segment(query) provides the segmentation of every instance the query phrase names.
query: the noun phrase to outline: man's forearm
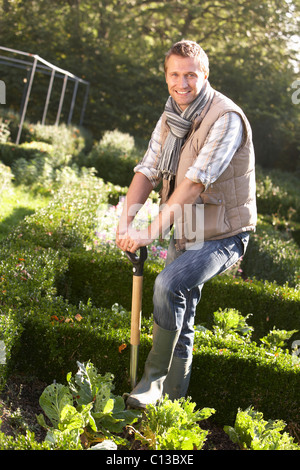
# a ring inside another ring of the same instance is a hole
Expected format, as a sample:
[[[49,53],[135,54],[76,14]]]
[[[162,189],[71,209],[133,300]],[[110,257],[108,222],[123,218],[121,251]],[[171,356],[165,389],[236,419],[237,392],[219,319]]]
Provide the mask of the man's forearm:
[[[187,178],[185,178],[179,186],[175,190],[155,220],[149,225],[148,229],[149,237],[156,238],[163,237],[173,223],[177,220],[182,217],[185,206],[194,203],[204,189],[204,186],[200,183],[195,183]]]
[[[152,223],[145,229],[141,231],[137,231],[131,228],[130,225],[138,209],[146,200],[152,190],[152,186],[146,178],[137,174],[132,183],[129,189],[126,201],[127,209],[124,210],[119,225],[119,233],[117,237],[117,244],[121,250],[134,252],[142,246],[148,245],[160,237],[165,235],[175,221],[182,217],[185,206],[194,203],[204,189],[204,186],[200,183],[194,183],[186,177],[182,182],[175,190],[167,202]]]
[[[127,228],[133,220],[140,207],[145,203],[149,196],[153,188],[152,184],[144,174],[138,172],[134,176],[127,193],[124,206],[123,211],[120,218],[119,225],[119,232],[127,231]]]

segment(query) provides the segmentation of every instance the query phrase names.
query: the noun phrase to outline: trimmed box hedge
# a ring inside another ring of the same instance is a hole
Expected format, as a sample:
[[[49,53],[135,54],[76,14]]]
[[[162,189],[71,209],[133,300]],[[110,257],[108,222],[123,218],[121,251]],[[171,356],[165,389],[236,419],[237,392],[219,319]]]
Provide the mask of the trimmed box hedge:
[[[130,392],[130,384],[129,370],[130,358],[130,313],[117,306],[107,309],[100,309],[84,304],[76,308],[61,298],[57,297],[51,301],[45,300],[38,305],[25,309],[21,331],[11,350],[11,357],[8,365],[9,373],[16,371],[22,371],[36,376],[40,379],[50,383],[55,380],[64,384],[68,371],[76,372],[76,361],[85,362],[89,360],[96,366],[100,373],[111,372],[115,377],[114,383],[118,393]],[[139,366],[139,374],[141,374],[146,355],[151,346],[151,338],[148,332],[149,328],[143,326],[141,338]],[[149,321],[142,324],[149,324]]]
[[[300,292],[287,286],[280,286],[274,283],[252,280],[245,281],[241,278],[234,278],[225,274],[210,280],[203,288],[201,300],[197,308],[196,322],[208,327],[212,326],[213,314],[220,307],[224,309],[229,307],[238,309],[245,317],[250,313],[254,314],[248,322],[254,327],[254,340],[263,336],[274,327],[291,330],[300,328],[299,308]],[[90,252],[76,252],[70,253],[67,270],[57,277],[56,284],[59,294],[76,304],[81,301],[87,302],[89,298],[97,306],[103,306],[109,308],[115,301],[121,304],[130,311],[131,305],[131,295],[132,273],[130,263],[122,253],[112,251],[105,255],[90,250]],[[152,298],[155,278],[163,267],[146,262],[144,269],[143,296],[143,314],[148,317],[152,314],[153,308]]]
[[[115,375],[116,387],[119,393],[128,392],[129,346],[132,270],[131,265],[124,255],[111,249],[101,253],[92,249],[95,226],[94,218],[98,205],[108,200],[110,190],[101,182],[90,177],[71,188],[64,188],[48,207],[27,218],[1,245],[0,256],[0,338],[5,340],[7,351],[6,372],[10,374],[17,371],[34,375],[48,381],[63,381],[67,372],[72,371],[77,360],[84,361],[91,360],[101,373],[110,372]],[[196,336],[193,371],[190,393],[199,406],[212,406],[217,410],[216,419],[230,425],[238,407],[254,405],[268,417],[299,423],[300,398],[298,393],[300,381],[300,366],[292,362],[290,354],[280,353],[275,357],[253,343],[243,345],[206,343],[205,339]],[[224,274],[207,283],[197,310],[196,323],[211,327],[214,312],[221,308],[236,308],[245,316],[252,313],[249,323],[254,327],[255,340],[273,328],[299,329],[299,291],[288,287],[256,280],[245,281]],[[155,278],[162,267],[149,262],[145,264],[143,299],[143,327],[140,350],[139,377],[151,344],[152,289]],[[110,306],[117,303],[124,306],[125,310]]]
[[[37,376],[41,379],[50,382],[56,380],[64,383],[67,372],[73,371],[75,360],[84,361],[91,360],[101,373],[110,372],[114,373],[116,390],[120,394],[130,391],[129,376],[130,350],[130,313],[116,306],[110,309],[100,309],[84,304],[74,307],[60,297],[50,302],[45,300],[38,306],[26,310],[22,322],[22,331],[14,345],[9,366],[11,372],[17,370]],[[300,380],[299,367],[292,363],[291,355],[283,351],[272,353],[252,343],[237,345],[233,342],[208,341],[196,334],[194,353],[193,369],[189,393],[199,407],[208,406],[216,409],[215,420],[221,423],[233,423],[238,408],[244,408],[252,405],[270,419],[282,419],[289,423],[300,423],[300,398],[298,393]],[[142,375],[144,362],[151,347],[151,320],[143,318],[139,359],[138,378]]]
[[[279,355],[269,353],[261,348],[251,345],[241,345],[238,349],[222,348],[214,346],[208,346],[203,343],[198,345],[196,341],[190,388],[190,392],[199,407],[204,406],[213,406],[216,410],[215,418],[219,423],[234,422],[237,408],[245,409],[251,405],[261,412],[269,419],[282,419],[287,423],[299,426],[300,420],[300,408],[299,391],[300,379],[299,366],[291,365],[291,356],[283,352]]]

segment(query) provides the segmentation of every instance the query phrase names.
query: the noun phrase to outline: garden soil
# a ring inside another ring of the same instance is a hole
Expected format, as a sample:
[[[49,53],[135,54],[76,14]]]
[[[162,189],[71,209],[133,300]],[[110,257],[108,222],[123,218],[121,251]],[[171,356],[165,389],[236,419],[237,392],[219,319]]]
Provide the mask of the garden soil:
[[[10,378],[0,396],[0,419],[2,422],[0,430],[8,435],[15,435],[21,433],[25,433],[27,428],[35,434],[35,438],[38,442],[42,442],[45,438],[46,432],[37,422],[36,416],[43,412],[39,404],[39,399],[47,384],[35,379],[30,379],[19,376],[15,376]],[[210,431],[205,444],[203,450],[239,450],[238,446],[232,442],[222,428],[208,419],[200,422],[199,425],[204,429]],[[135,442],[134,449],[139,451],[138,442]],[[146,449],[141,446],[140,450]]]

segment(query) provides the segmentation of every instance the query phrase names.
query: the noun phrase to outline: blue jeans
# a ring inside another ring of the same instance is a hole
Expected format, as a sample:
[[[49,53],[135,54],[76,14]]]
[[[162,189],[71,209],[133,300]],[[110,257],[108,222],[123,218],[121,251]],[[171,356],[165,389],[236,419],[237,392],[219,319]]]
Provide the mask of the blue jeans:
[[[200,301],[202,288],[204,284],[215,276],[223,272],[237,262],[241,256],[245,253],[249,239],[249,233],[242,233],[222,240],[205,241],[195,249],[176,251],[174,240],[171,240],[165,267],[157,277],[155,282],[153,300],[154,305],[153,316],[155,322],[162,328],[169,330],[182,329],[174,352],[176,357],[187,358],[192,356],[194,337],[194,319],[197,305]]]

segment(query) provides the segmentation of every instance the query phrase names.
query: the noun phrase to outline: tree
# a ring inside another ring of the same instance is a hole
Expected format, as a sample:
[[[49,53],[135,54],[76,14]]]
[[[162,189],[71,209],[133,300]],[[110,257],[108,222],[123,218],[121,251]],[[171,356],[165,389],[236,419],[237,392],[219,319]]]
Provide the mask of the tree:
[[[85,123],[98,139],[104,130],[118,128],[140,138],[147,140],[163,108],[167,93],[163,73],[164,54],[174,42],[183,38],[192,39],[200,43],[208,54],[211,66],[210,81],[213,86],[233,99],[244,109],[252,125],[258,162],[266,166],[279,166],[293,170],[297,167],[299,124],[299,108],[291,102],[292,83],[297,79],[292,61],[297,56],[290,46],[290,40],[299,30],[300,0],[223,0],[168,0],[101,0],[53,0],[0,0],[0,42],[4,45],[37,53],[48,60],[92,82]],[[18,109],[17,99],[12,105]],[[34,108],[38,109],[37,99]]]

